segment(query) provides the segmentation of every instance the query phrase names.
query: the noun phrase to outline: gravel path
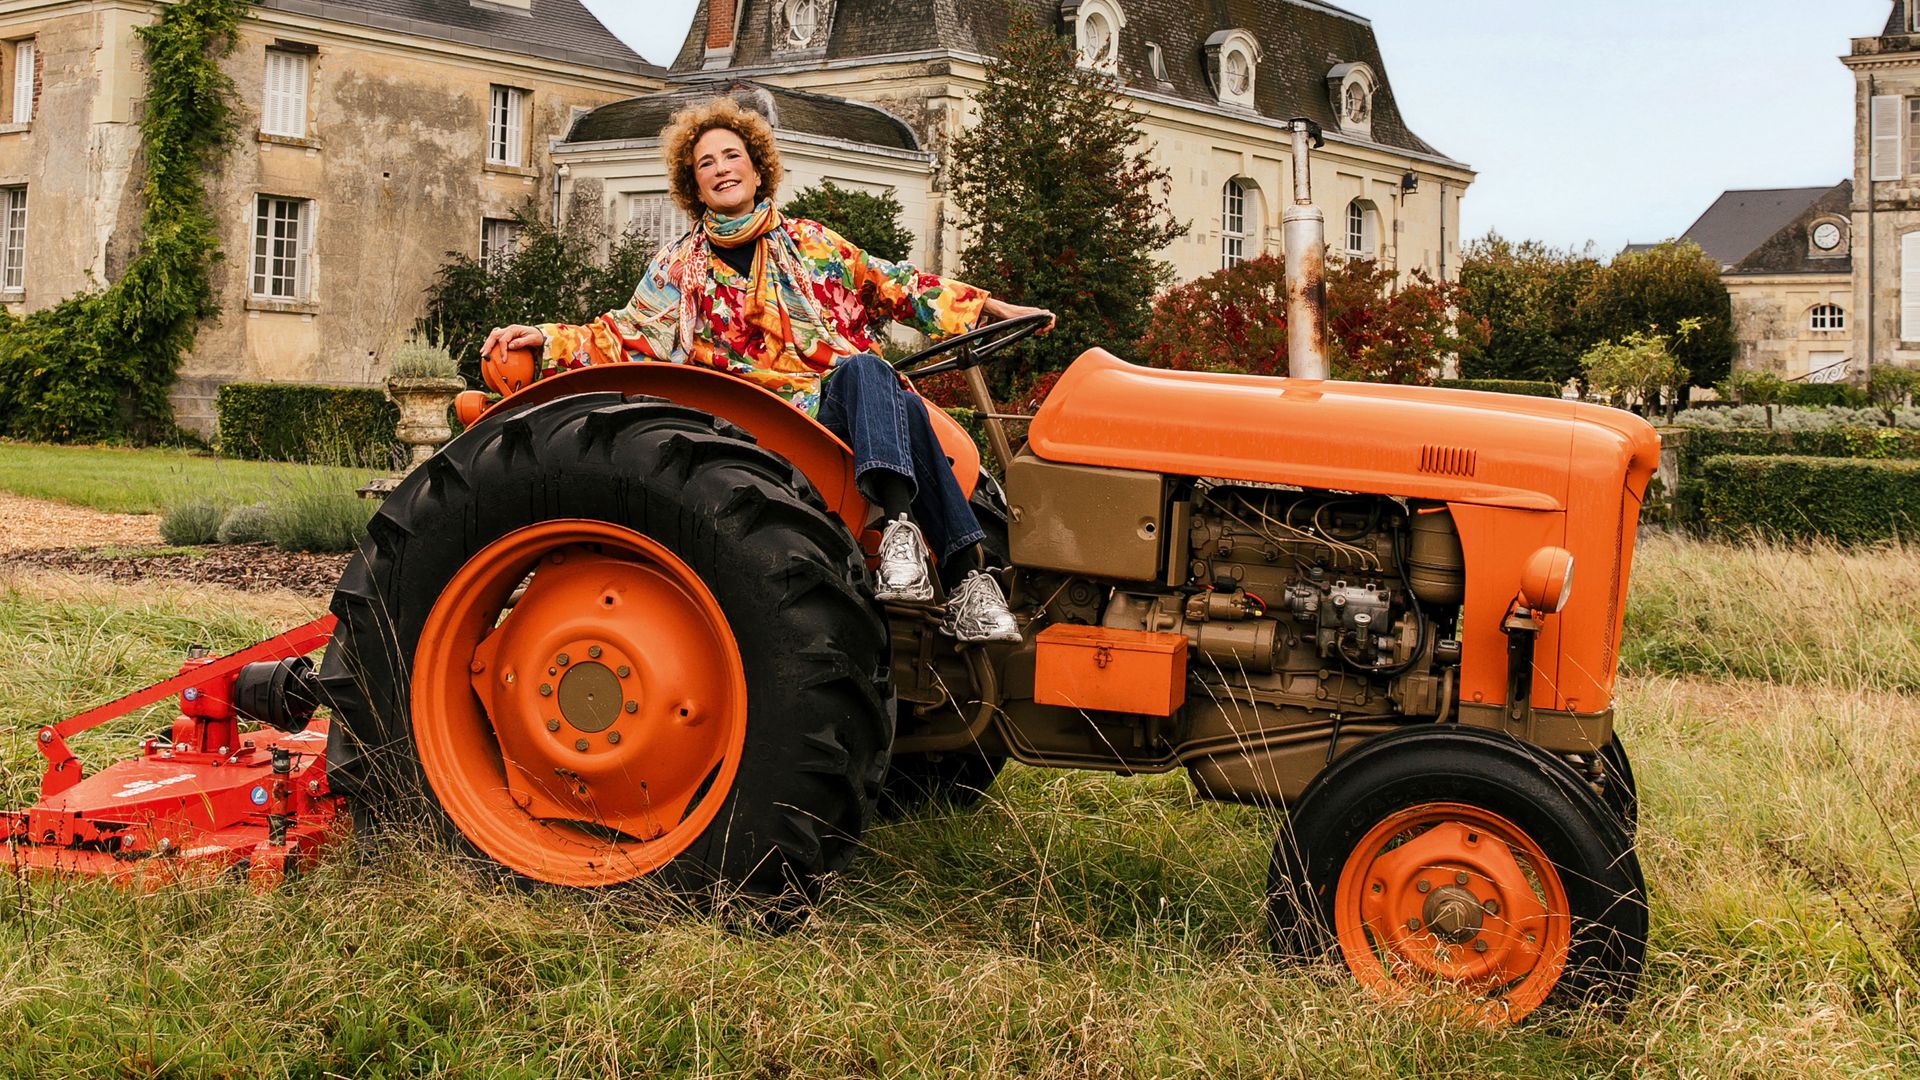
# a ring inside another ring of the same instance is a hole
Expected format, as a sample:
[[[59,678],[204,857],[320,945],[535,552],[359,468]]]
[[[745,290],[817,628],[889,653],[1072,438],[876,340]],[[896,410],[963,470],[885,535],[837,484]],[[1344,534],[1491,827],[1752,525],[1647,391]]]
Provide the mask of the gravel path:
[[[267,592],[283,589],[309,595],[329,596],[348,560],[349,555],[282,552],[266,544],[208,546],[181,553],[138,553],[162,546],[157,515],[115,514],[0,493],[0,566],[31,566],[101,577],[121,583],[159,579],[217,585],[252,592]]]

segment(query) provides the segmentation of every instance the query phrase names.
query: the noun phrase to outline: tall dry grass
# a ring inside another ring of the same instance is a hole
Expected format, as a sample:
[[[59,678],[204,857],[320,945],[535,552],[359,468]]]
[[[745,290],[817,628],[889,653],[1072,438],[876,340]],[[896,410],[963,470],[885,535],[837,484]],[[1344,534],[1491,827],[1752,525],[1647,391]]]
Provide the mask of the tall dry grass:
[[[0,1076],[331,1076],[1838,1077],[1920,1075],[1913,962],[1920,936],[1910,867],[1920,871],[1920,701],[1845,677],[1779,682],[1675,673],[1642,656],[1618,701],[1644,796],[1641,853],[1648,872],[1654,928],[1644,992],[1621,1021],[1567,1013],[1494,1033],[1371,1002],[1332,969],[1278,970],[1263,955],[1260,905],[1272,819],[1258,811],[1198,801],[1181,777],[1128,779],[1011,767],[978,809],[926,813],[874,829],[868,849],[802,928],[782,938],[735,934],[666,902],[503,890],[431,850],[401,850],[367,863],[344,857],[272,896],[219,885],[142,895],[85,883],[0,881]],[[11,726],[36,679],[61,679],[61,703],[172,670],[161,642],[180,633],[175,590],[82,590],[56,579],[12,577],[0,605],[0,752],[12,766],[30,761]],[[1641,568],[1656,595],[1703,565],[1749,576],[1714,586],[1761,593],[1750,564],[1826,560],[1827,554],[1758,549],[1738,553],[1665,542],[1650,545]],[[1804,637],[1854,665],[1846,634],[1816,621],[1759,634],[1739,619],[1761,652]],[[279,610],[217,611],[227,596],[192,609],[237,639]],[[109,679],[92,670],[125,639],[126,666]],[[1822,581],[1831,569],[1779,567],[1777,581]],[[1920,615],[1894,614],[1912,634]]]

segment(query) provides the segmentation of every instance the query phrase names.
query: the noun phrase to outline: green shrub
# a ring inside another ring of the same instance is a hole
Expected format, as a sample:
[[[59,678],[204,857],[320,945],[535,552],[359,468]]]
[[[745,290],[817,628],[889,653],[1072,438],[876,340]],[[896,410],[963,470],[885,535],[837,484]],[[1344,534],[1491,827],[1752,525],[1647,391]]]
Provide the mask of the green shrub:
[[[1855,428],[1891,427],[1906,430],[1920,430],[1920,409],[1898,406],[1883,408],[1855,408],[1844,405],[1812,406],[1786,405],[1769,408],[1757,403],[1731,406],[1696,407],[1678,413],[1671,421],[1672,426],[1690,428],[1804,431]]]
[[[162,514],[160,533],[165,543],[175,546],[204,545],[216,542],[226,511],[222,505],[208,500],[194,500],[167,507]]]
[[[1439,379],[1433,385],[1449,388],[1551,398],[1560,398],[1560,388],[1551,382],[1501,379]]]
[[[291,493],[288,497],[273,504],[267,523],[268,538],[279,548],[286,551],[343,552],[354,550],[366,532],[367,523],[377,506],[373,501],[358,498],[354,493],[322,489],[317,486]]]
[[[233,383],[220,386],[216,401],[220,451],[233,457],[387,466],[398,450],[394,433],[398,412],[380,389],[285,383]]]
[[[1783,400],[1784,404],[1812,407],[1842,407],[1854,409],[1865,407],[1868,403],[1868,393],[1849,383],[1788,383],[1789,388]]]
[[[1798,456],[1750,456],[1722,455],[1706,459],[1701,466],[1701,523],[1709,536],[1738,539],[1758,535],[1794,540],[1823,538],[1847,545],[1920,535],[1920,461],[1851,459]]]
[[[273,511],[269,504],[262,502],[237,504],[227,511],[219,525],[216,537],[219,543],[226,544],[254,543],[270,539]]]

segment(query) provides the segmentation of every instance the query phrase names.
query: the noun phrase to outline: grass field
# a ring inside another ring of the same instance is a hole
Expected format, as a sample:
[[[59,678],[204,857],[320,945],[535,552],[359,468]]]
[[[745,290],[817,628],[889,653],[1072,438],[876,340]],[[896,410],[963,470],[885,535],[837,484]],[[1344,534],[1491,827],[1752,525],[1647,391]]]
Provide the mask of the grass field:
[[[157,513],[168,506],[196,499],[214,499],[226,502],[274,501],[290,488],[343,487],[351,491],[375,471],[224,458],[191,451],[58,446],[0,441],[0,489],[27,497],[49,499],[111,512]]]
[[[1273,820],[1256,810],[1200,802],[1180,776],[1136,780],[1010,767],[983,806],[885,824],[808,924],[783,938],[734,934],[659,901],[613,905],[572,895],[501,892],[426,851],[363,862],[343,858],[272,896],[219,885],[147,895],[73,882],[0,881],[0,1076],[323,1076],[1766,1077],[1920,1076],[1920,676],[1920,549],[1857,553],[1722,548],[1658,539],[1641,548],[1619,709],[1643,793],[1641,845],[1654,920],[1644,990],[1623,1019],[1549,1014],[1516,1030],[1485,1031],[1368,1001],[1334,970],[1279,971],[1262,954],[1261,894]],[[173,669],[185,641],[232,647],[318,612],[317,601],[100,585],[20,573],[0,576],[0,788],[12,804],[30,796],[37,773],[31,728]],[[83,757],[102,760],[153,717],[80,744]]]

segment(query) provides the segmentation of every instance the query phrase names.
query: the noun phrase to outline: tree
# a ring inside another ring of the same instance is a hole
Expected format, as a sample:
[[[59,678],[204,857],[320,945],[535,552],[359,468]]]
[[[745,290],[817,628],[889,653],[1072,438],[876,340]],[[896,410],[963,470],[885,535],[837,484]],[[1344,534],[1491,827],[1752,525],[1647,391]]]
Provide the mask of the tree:
[[[1697,327],[1691,334],[1673,337],[1674,359],[1691,372],[1692,385],[1711,386],[1729,377],[1735,349],[1730,298],[1715,262],[1690,241],[1668,241],[1643,252],[1623,253],[1590,278],[1579,300],[1576,316],[1588,340],[1599,342],[1623,341],[1628,334],[1659,335],[1663,330],[1674,331],[1686,320],[1695,320]]]
[[[1515,243],[1492,232],[1468,246],[1463,256],[1459,277],[1461,309],[1486,323],[1486,342],[1461,350],[1462,377],[1544,381],[1560,385],[1579,374],[1581,356],[1592,344],[1574,316],[1580,296],[1600,267],[1589,252],[1555,249],[1533,239]]]
[[[1687,384],[1690,372],[1678,360],[1674,346],[1685,342],[1700,330],[1697,320],[1683,320],[1672,337],[1652,332],[1632,332],[1615,342],[1604,342],[1591,348],[1582,358],[1582,366],[1589,384],[1593,390],[1624,406],[1641,405],[1649,412],[1665,391],[1668,417],[1671,421],[1679,390]]]
[[[1869,402],[1882,410],[1890,427],[1896,426],[1896,410],[1911,403],[1916,394],[1920,394],[1920,370],[1890,366],[1882,364],[1873,366],[1869,374],[1867,393]]]
[[[829,179],[799,192],[781,209],[784,215],[810,219],[822,223],[858,247],[882,259],[893,262],[904,260],[912,247],[913,235],[899,220],[903,207],[891,193],[878,195],[837,186]]]
[[[1459,287],[1416,272],[1396,289],[1392,272],[1369,260],[1331,260],[1328,269],[1328,347],[1335,377],[1368,381],[1426,383],[1442,358],[1483,341],[1484,331],[1477,319],[1462,316],[1458,307]],[[1166,291],[1154,304],[1151,326],[1137,346],[1148,362],[1159,366],[1276,375],[1287,374],[1287,343],[1283,260],[1263,255]]]
[[[1773,372],[1745,371],[1734,373],[1718,388],[1722,396],[1736,400],[1743,404],[1757,404],[1762,406],[1768,430],[1774,427],[1774,408],[1790,400],[1797,387]]]
[[[1013,358],[988,369],[997,392],[1029,382],[1034,374],[1062,368],[1088,346],[1133,342],[1145,331],[1152,296],[1172,275],[1153,255],[1189,230],[1169,212],[1170,174],[1153,164],[1143,138],[1110,76],[1078,66],[1071,42],[1023,17],[1013,19],[1003,57],[991,63],[977,101],[979,120],[952,145],[951,192],[967,236],[959,277],[1012,301],[1050,308],[1060,319],[1052,333],[1032,340]]]
[[[654,253],[651,240],[631,231],[611,238],[606,256],[600,254],[606,235],[587,229],[559,230],[537,219],[531,202],[518,214],[519,238],[512,251],[483,261],[452,251],[427,290],[426,313],[416,327],[429,344],[447,348],[459,363],[462,376],[472,385],[479,386],[479,348],[491,328],[516,323],[553,322],[582,323],[627,303]]]

